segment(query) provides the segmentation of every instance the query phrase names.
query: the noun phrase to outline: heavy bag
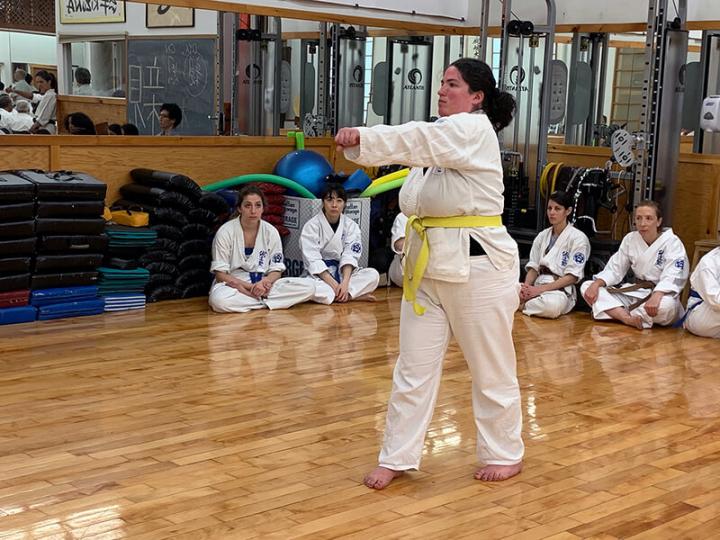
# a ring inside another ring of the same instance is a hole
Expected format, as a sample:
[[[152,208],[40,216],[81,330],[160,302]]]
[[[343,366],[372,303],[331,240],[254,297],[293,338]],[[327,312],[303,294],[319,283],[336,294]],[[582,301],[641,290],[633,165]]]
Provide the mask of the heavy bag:
[[[195,200],[201,197],[202,191],[199,185],[187,176],[181,174],[147,169],[139,168],[131,170],[130,175],[134,182],[144,185],[154,187],[159,187],[167,190],[180,192]]]

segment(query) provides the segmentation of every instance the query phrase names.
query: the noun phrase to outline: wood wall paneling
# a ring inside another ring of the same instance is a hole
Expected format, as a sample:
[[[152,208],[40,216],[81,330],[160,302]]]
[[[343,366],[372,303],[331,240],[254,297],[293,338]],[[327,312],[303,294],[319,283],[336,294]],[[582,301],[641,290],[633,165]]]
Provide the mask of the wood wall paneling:
[[[64,124],[65,118],[69,113],[81,112],[87,114],[93,121],[96,125],[104,122],[108,124],[116,123],[121,125],[127,122],[127,100],[123,98],[93,97],[85,96],[59,95],[57,101],[57,110],[56,114],[58,122],[58,127],[61,133],[65,133]]]

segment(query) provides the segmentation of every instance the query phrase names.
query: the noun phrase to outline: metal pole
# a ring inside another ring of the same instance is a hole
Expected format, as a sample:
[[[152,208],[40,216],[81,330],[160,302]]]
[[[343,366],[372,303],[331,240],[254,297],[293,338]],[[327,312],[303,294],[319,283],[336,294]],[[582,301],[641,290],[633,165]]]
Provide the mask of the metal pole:
[[[327,24],[323,22],[320,23],[320,34],[318,48],[317,91],[317,117],[319,124],[319,133],[321,136],[325,134],[326,124],[325,120],[327,111],[326,109],[327,103],[327,55]]]
[[[574,32],[572,41],[571,50],[570,68],[568,86],[568,95],[566,117],[565,140],[565,144],[574,145],[577,143],[577,129],[574,123],[575,115],[575,101],[573,97],[577,83],[577,65],[579,58],[579,54],[581,39],[579,32]]]
[[[237,53],[238,43],[235,38],[238,27],[238,19],[239,15],[232,13],[232,36],[233,42],[231,58],[231,70],[232,74],[231,93],[231,135],[235,135],[238,134],[237,103],[238,96]]]
[[[481,14],[480,18],[481,22],[478,42],[478,58],[483,61],[486,61],[487,55],[486,49],[487,49],[488,30],[489,24],[490,0],[481,0]],[[464,50],[462,55],[464,56]]]
[[[274,107],[272,119],[273,119],[273,136],[280,136],[280,131],[281,115],[280,111],[281,105],[281,83],[282,55],[282,37],[281,18],[274,17],[275,24],[274,33],[274,42],[275,56],[273,80],[273,101]]]
[[[604,33],[601,41],[602,53],[602,59],[600,65],[600,71],[598,87],[598,94],[596,124],[603,124],[603,116],[605,96],[605,82],[607,74],[607,69],[609,53],[609,37],[608,33]]]

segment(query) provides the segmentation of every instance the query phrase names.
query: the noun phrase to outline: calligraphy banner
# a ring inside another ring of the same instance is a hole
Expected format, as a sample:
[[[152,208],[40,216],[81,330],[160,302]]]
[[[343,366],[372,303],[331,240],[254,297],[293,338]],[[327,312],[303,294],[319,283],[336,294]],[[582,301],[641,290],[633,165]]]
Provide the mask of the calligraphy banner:
[[[65,24],[106,23],[125,22],[126,18],[125,11],[125,0],[59,0],[58,4],[60,11],[60,23]]]

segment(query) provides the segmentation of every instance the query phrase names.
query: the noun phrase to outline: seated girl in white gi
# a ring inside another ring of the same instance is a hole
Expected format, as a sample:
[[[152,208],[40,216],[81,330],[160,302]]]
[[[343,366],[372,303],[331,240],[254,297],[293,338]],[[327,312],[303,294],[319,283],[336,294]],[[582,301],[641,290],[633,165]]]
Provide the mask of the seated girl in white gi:
[[[361,232],[359,227],[354,221],[343,214],[348,197],[343,187],[338,184],[327,184],[321,196],[323,203],[323,210],[308,221],[303,228],[300,242],[303,255],[305,275],[310,276],[314,282],[315,292],[311,300],[324,304],[354,300],[375,300],[370,294],[378,287],[379,274],[375,269],[369,268],[359,269],[359,262],[362,252]]]
[[[692,333],[703,337],[720,338],[720,247],[714,249],[702,257],[690,278],[691,292],[688,301],[688,309],[684,324],[684,328]]]
[[[401,212],[395,217],[391,232],[391,248],[395,254],[388,271],[388,276],[392,283],[399,287],[403,287],[403,270],[402,263],[404,258],[403,254],[406,232],[406,228],[408,221],[408,217]]]
[[[315,287],[302,278],[280,278],[285,268],[280,236],[275,227],[261,219],[266,202],[261,191],[252,185],[240,190],[238,207],[239,217],[224,224],[217,232],[213,242],[211,271],[215,272],[215,280],[209,293],[209,305],[215,312],[245,312],[266,307],[270,309],[284,309],[308,300],[312,297]]]
[[[520,290],[520,298],[522,305],[522,311],[525,315],[542,317],[554,319],[571,311],[575,305],[577,298],[574,284],[583,277],[584,267],[590,253],[590,243],[585,234],[568,223],[567,219],[572,211],[573,202],[571,196],[562,191],[556,191],[550,195],[547,207],[547,216],[551,226],[539,233],[532,245],[529,260],[526,266],[527,274]]]
[[[639,329],[650,328],[655,324],[667,326],[673,324],[682,314],[683,310],[678,297],[687,282],[689,266],[685,249],[681,241],[669,228],[661,232],[662,214],[659,205],[653,201],[642,201],[635,210],[635,225],[637,230],[625,236],[617,253],[612,256],[602,272],[594,276],[594,281],[585,282],[581,288],[583,296],[592,309],[593,317],[598,320],[614,319]],[[616,288],[630,268],[635,276],[635,283],[624,283]]]

